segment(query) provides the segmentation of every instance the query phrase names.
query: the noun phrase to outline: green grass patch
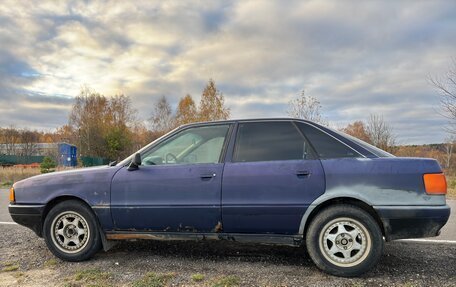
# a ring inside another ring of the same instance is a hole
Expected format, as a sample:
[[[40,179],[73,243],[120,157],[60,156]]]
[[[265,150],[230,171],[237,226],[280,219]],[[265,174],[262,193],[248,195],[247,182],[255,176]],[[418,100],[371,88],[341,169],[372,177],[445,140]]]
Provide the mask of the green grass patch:
[[[57,264],[57,260],[55,258],[51,258],[53,259],[50,259],[44,262],[44,266],[50,268],[52,268],[56,266]]]
[[[212,286],[215,287],[232,287],[239,286],[240,282],[240,281],[239,277],[232,275],[228,275],[230,276],[225,276],[220,278],[216,281],[214,282]]]
[[[133,282],[132,286],[135,287],[159,287],[166,286],[170,279],[171,279],[176,276],[175,275],[174,273],[161,274],[157,274],[153,272],[147,272],[145,276],[138,280],[134,282]]]
[[[0,187],[11,187],[13,185],[13,181],[3,181],[2,183],[1,181]]]
[[[191,277],[192,280],[196,282],[200,282],[204,280],[205,279],[205,275],[198,273],[194,274]]]
[[[72,279],[77,282],[80,283],[85,283],[82,285],[87,286],[109,286],[112,284],[109,284],[109,279],[111,278],[111,274],[108,272],[104,272],[98,269],[85,269],[79,271],[75,273]]]
[[[19,268],[19,264],[11,262],[6,262],[3,264],[4,266],[2,269],[3,272],[8,272],[17,271]]]

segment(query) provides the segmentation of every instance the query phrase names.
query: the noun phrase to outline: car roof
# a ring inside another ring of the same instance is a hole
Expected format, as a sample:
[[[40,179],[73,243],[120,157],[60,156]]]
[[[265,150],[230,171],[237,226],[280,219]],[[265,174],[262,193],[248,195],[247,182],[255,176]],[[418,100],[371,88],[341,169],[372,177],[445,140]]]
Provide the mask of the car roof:
[[[285,121],[297,121],[309,123],[320,127],[320,125],[314,122],[307,120],[296,118],[278,117],[280,118],[255,118],[239,119],[221,120],[217,121],[197,122],[183,125],[180,127],[185,127],[199,125],[210,125],[227,123],[246,122],[264,122]]]

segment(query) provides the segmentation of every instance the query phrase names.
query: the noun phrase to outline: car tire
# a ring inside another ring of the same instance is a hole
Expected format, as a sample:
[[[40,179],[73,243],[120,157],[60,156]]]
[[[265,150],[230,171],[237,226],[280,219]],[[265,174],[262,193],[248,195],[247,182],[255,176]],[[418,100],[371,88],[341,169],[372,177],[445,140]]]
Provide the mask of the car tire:
[[[60,203],[53,207],[46,216],[43,227],[43,236],[48,247],[53,254],[62,260],[71,261],[82,261],[90,258],[101,249],[101,238],[95,216],[90,208],[85,204],[76,200],[68,200]]]
[[[383,237],[379,225],[376,221],[369,213],[357,206],[345,204],[340,204],[325,208],[316,215],[311,222],[306,234],[306,245],[309,254],[316,266],[325,272],[336,276],[347,277],[358,276],[366,272],[376,265],[382,255],[383,249]]]

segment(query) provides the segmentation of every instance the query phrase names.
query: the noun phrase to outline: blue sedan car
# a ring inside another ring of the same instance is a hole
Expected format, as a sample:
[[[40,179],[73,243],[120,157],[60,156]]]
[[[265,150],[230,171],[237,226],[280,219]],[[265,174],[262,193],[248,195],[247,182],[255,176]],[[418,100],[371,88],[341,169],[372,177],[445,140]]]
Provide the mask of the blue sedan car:
[[[297,246],[305,245],[311,258],[320,269],[337,276],[357,276],[373,267],[381,257],[384,241],[399,239],[437,236],[449,218],[450,208],[445,204],[446,180],[436,159],[398,158],[357,139],[309,121],[294,119],[256,119],[192,124],[180,127],[150,144],[116,165],[60,172],[37,176],[15,183],[10,192],[9,212],[16,222],[30,228],[43,237],[49,249],[59,258],[70,261],[81,261],[91,257],[103,247],[107,251],[115,240],[134,239],[179,240],[219,240]]]

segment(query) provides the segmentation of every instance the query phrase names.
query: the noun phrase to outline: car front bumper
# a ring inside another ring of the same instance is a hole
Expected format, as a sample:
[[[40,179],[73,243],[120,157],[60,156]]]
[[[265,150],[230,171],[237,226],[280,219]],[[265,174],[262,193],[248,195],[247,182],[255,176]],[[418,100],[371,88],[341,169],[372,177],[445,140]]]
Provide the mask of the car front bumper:
[[[440,206],[374,206],[374,208],[378,213],[383,224],[385,234],[385,238],[387,241],[399,239],[433,237],[438,236],[442,227],[447,223],[450,213],[450,208],[447,204]]]
[[[14,221],[19,224],[29,228],[33,230],[38,236],[42,237],[42,221],[43,223],[42,216],[44,211],[45,205],[30,205],[10,204],[8,208],[11,216]]]

